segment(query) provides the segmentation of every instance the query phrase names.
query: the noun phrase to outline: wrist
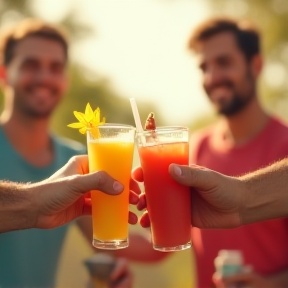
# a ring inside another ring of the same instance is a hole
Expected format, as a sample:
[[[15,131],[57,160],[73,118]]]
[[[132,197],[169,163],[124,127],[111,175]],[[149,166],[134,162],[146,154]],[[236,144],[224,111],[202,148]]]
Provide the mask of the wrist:
[[[262,215],[261,209],[264,205],[264,207],[268,205],[269,201],[264,195],[261,195],[261,188],[258,187],[258,185],[255,185],[255,181],[256,180],[251,177],[247,176],[248,177],[244,176],[240,178],[243,184],[244,189],[243,190],[243,209],[241,217],[243,224],[242,222],[243,225],[252,223],[263,220],[264,215]]]
[[[21,184],[10,182],[2,182],[0,185],[1,192],[0,205],[0,232],[5,232],[15,230],[33,228],[35,224],[35,218],[36,212],[32,205],[34,194],[33,189],[28,188],[31,186],[25,184]]]

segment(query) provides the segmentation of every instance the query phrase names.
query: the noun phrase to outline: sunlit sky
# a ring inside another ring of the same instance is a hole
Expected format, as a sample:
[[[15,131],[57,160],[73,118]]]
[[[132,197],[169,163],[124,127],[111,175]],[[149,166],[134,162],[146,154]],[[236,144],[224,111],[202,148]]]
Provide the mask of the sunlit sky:
[[[115,90],[128,99],[132,96],[136,99],[147,99],[161,108],[162,115],[171,124],[171,118],[177,119],[177,124],[185,124],[201,114],[210,110],[210,106],[202,89],[200,81],[200,75],[193,57],[187,50],[186,45],[189,34],[195,25],[208,15],[208,10],[204,1],[186,0],[99,0],[34,0],[33,7],[39,16],[47,20],[57,21],[73,6],[80,20],[95,27],[95,32],[73,47],[72,58],[96,72],[111,80]]]

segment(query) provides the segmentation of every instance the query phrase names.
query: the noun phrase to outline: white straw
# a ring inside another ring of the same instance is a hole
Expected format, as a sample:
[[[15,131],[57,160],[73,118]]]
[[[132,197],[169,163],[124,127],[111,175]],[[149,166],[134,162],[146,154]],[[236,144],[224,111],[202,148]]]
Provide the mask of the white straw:
[[[130,101],[131,105],[134,118],[136,126],[136,131],[141,133],[142,131],[143,133],[143,128],[141,122],[139,113],[136,102],[134,98],[130,98]]]

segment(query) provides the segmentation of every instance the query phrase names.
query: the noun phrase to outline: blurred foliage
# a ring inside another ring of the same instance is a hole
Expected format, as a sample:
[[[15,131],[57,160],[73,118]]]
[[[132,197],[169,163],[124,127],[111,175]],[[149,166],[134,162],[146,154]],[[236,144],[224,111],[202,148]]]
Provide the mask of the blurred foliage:
[[[27,1],[19,0],[1,0],[0,3],[0,14],[3,18],[3,15],[10,12],[11,11],[16,11],[18,12],[24,16],[31,16],[30,8],[28,4],[27,6]],[[21,10],[21,13],[20,12]]]
[[[55,112],[52,118],[51,125],[52,131],[57,134],[63,136],[85,143],[86,138],[75,129],[67,128],[68,123],[77,122],[73,114],[73,110],[80,111],[84,111],[87,103],[89,102],[93,109],[100,107],[101,111],[101,115],[106,117],[106,121],[112,123],[119,123],[135,125],[129,99],[115,91],[112,84],[109,79],[105,79],[98,73],[90,71],[76,63],[72,60],[68,71],[70,83],[70,88],[67,94]],[[15,0],[0,0],[0,25],[11,24],[26,17],[37,17],[31,8],[31,1]],[[77,41],[81,40],[95,32],[93,28],[86,24],[77,17],[77,12],[73,6],[65,15],[60,24],[69,32],[71,41],[71,46]],[[150,103],[137,100],[141,119],[145,119],[151,110],[157,113],[157,109]],[[1,110],[3,106],[3,96],[0,91],[1,101],[0,106]]]
[[[73,113],[74,110],[84,112],[87,103],[89,102],[93,110],[100,106],[101,112],[101,118],[106,116],[106,122],[128,124],[135,126],[135,124],[129,100],[115,92],[111,83],[107,79],[89,80],[90,79],[97,79],[96,74],[93,78],[93,72],[86,71],[87,69],[72,65],[69,70],[70,84],[70,89],[55,113],[51,123],[56,133],[79,141],[85,143],[86,139],[83,135],[79,133],[77,129],[71,129],[66,125],[77,121]],[[156,108],[151,104],[137,100],[137,106],[138,106],[141,119],[145,119],[150,112]]]

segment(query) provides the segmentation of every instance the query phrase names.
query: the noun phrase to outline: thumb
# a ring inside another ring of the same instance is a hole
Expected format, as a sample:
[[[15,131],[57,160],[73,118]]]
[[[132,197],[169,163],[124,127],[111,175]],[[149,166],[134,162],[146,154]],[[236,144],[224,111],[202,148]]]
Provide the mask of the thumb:
[[[172,178],[182,185],[188,186],[200,189],[201,190],[208,190],[217,185],[216,179],[217,172],[211,170],[197,165],[185,166],[174,164],[170,164],[169,168],[169,172]]]
[[[113,195],[117,195],[121,193],[123,191],[124,187],[121,183],[112,178],[110,175],[103,171],[99,171],[95,172],[83,175],[79,175],[71,179],[72,183],[73,190],[82,193],[82,194],[87,192],[91,190],[99,190],[107,194]]]

